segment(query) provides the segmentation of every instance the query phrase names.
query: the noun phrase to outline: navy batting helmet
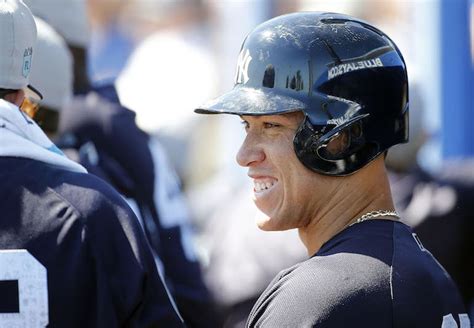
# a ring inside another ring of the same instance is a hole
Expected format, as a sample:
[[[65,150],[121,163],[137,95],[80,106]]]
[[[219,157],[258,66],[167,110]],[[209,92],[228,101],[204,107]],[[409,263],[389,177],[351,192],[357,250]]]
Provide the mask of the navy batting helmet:
[[[405,63],[399,50],[390,38],[378,29],[363,21],[341,14],[315,12],[302,12],[277,17],[260,25],[248,35],[242,46],[238,61],[234,89],[194,110],[198,113],[226,113],[240,115],[271,115],[301,111],[306,115],[294,138],[294,149],[299,160],[307,167],[316,172],[328,175],[342,176],[353,173],[395,144],[408,142],[408,82]],[[337,138],[339,143],[337,147],[327,147]]]

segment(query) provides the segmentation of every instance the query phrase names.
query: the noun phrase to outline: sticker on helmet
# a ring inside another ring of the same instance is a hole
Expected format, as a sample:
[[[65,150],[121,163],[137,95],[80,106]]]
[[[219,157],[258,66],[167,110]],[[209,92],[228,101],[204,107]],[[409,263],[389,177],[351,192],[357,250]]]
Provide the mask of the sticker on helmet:
[[[373,59],[354,62],[341,64],[333,67],[328,71],[328,80],[332,79],[336,77],[349,72],[367,68],[382,67],[384,66],[379,56],[378,58]]]
[[[353,118],[359,111],[361,107],[357,104],[353,103],[351,103],[351,105],[344,114],[343,116],[335,118],[329,119],[326,124],[330,125],[334,125],[338,126],[343,124],[347,122]]]
[[[248,49],[244,49],[246,50],[242,50],[238,57],[237,68],[235,83],[242,83],[246,84],[249,79],[248,74],[248,70],[250,62],[253,58],[251,57]]]

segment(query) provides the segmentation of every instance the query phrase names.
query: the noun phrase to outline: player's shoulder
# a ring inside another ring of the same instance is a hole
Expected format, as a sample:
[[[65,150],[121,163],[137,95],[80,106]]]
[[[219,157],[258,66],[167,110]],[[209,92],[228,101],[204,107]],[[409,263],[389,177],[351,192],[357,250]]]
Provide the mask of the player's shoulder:
[[[16,199],[21,199],[26,208],[36,213],[42,213],[51,220],[58,217],[71,216],[85,224],[91,223],[98,225],[110,224],[119,220],[129,220],[134,217],[132,210],[128,207],[124,199],[110,186],[102,180],[92,175],[68,170],[36,160],[16,157],[0,157],[0,178],[2,182],[2,189]],[[62,208],[62,212],[54,212]]]
[[[261,325],[267,327],[275,326],[288,327],[310,327],[316,325],[320,327],[345,327],[347,323],[341,317],[354,319],[364,318],[360,323],[370,322],[385,323],[383,317],[388,317],[391,309],[390,296],[390,285],[388,275],[383,273],[384,278],[377,277],[363,267],[366,263],[357,265],[362,256],[355,254],[339,258],[335,255],[324,257],[313,257],[280,273],[259,299],[250,317],[250,323],[256,326]],[[372,311],[378,312],[377,319],[373,315],[370,320],[367,319]],[[368,310],[367,304],[374,305]],[[354,321],[354,327],[360,321]],[[370,280],[375,276],[377,280]],[[343,264],[344,260],[349,262]]]
[[[129,212],[129,209],[124,199],[119,193],[103,180],[91,174],[62,171],[58,176],[62,183],[53,188],[59,194],[80,212],[86,218],[96,216],[101,212],[112,212],[118,214],[122,212]]]
[[[353,252],[341,252],[332,254],[316,255],[292,269],[283,280],[288,279],[291,283],[292,287],[302,293],[318,293],[325,297],[337,299],[344,296],[348,297],[359,288],[366,288],[372,292],[378,293],[382,288],[389,288],[390,274],[390,264],[382,261],[378,258],[355,251]],[[311,276],[311,280],[306,278]],[[377,285],[377,289],[372,287]]]
[[[368,300],[379,299],[380,306],[387,305],[390,300],[391,263],[392,253],[391,249],[380,250],[392,242],[389,241],[377,241],[379,230],[365,238],[356,233],[347,231],[328,243],[316,254],[310,258],[288,269],[281,271],[271,284],[268,290],[268,296],[278,290],[278,297],[274,300],[285,303],[294,298],[319,300],[322,302],[316,306],[324,311],[340,306],[341,300],[347,305],[353,302],[364,302]],[[308,307],[308,311],[314,311],[315,304],[302,305],[303,309]],[[373,250],[378,249],[378,253]]]
[[[70,208],[74,210],[80,219],[85,223],[97,219],[97,223],[133,216],[133,214],[120,194],[104,181],[97,177],[90,174],[70,171],[40,162],[28,160],[23,160],[29,164],[24,168],[30,173],[31,178],[22,180],[32,189],[45,188],[56,195],[58,199]]]
[[[310,258],[290,268],[280,272],[258,301],[250,321],[256,323],[270,320],[272,323],[285,322],[284,326],[312,326],[316,324],[320,327],[344,327],[347,323],[340,317],[351,318],[355,326],[386,326],[387,322],[384,318],[390,317],[391,306],[390,283],[390,262],[384,262],[385,257],[369,252],[368,248],[381,246],[381,242],[371,240],[366,246],[366,238],[353,231],[346,231],[324,245],[320,251]],[[373,238],[378,232],[368,234]],[[288,311],[273,311],[284,308]],[[362,225],[356,229],[363,229]],[[375,317],[372,312],[378,313]]]

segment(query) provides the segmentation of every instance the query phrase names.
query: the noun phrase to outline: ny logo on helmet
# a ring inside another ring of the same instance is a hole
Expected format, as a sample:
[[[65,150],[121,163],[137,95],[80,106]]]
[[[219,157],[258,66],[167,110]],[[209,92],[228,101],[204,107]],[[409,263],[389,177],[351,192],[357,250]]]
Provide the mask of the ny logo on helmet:
[[[239,55],[237,65],[237,69],[235,81],[236,84],[244,83],[244,84],[249,80],[248,73],[249,64],[252,59],[252,57],[251,57],[248,49],[246,49],[241,51]]]

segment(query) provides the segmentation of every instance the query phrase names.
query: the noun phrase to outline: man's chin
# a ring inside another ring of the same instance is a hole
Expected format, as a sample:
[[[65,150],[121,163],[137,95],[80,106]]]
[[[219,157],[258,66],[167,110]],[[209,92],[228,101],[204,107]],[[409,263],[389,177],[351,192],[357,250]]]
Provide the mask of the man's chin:
[[[274,231],[274,229],[271,229],[272,221],[272,219],[266,214],[259,210],[257,210],[255,218],[255,221],[259,229],[263,230],[264,231]]]
[[[291,229],[291,227],[285,227],[282,225],[282,221],[281,219],[279,220],[268,215],[259,210],[256,214],[255,219],[255,221],[259,229],[263,231],[282,231]]]

